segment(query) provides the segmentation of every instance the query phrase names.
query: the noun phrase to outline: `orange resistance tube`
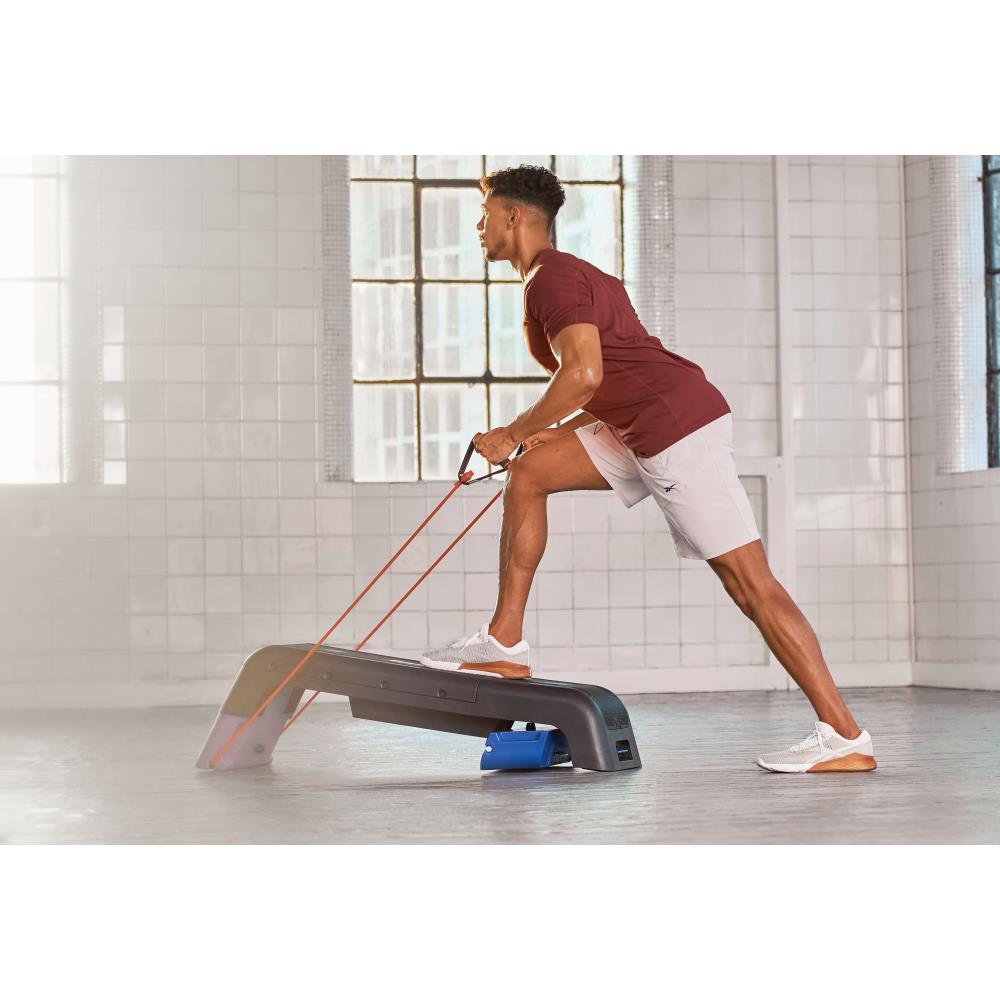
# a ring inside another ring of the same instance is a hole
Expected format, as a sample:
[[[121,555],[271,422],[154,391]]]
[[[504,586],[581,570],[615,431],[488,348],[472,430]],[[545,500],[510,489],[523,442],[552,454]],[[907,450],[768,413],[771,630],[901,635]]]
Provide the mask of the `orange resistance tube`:
[[[469,470],[459,478],[449,492],[415,530],[408,539],[327,631],[307,652],[300,661],[251,716],[242,723],[209,762],[214,766],[239,741],[253,723],[289,684],[329,636],[385,573],[419,533],[440,510],[459,488],[472,478],[473,473]],[[483,509],[463,530],[375,627],[354,649],[360,650],[390,616],[441,561],[502,494],[502,489],[489,501]],[[286,725],[285,730],[301,715],[317,696],[319,692],[315,692],[306,703]]]
[[[463,530],[425,571],[411,587],[358,645],[355,647],[355,651],[360,650],[376,632],[413,592],[420,584],[454,547],[502,494],[501,490],[490,500],[482,510]],[[284,727],[283,732],[287,730],[302,714],[317,697],[320,692],[316,691],[289,721]]]

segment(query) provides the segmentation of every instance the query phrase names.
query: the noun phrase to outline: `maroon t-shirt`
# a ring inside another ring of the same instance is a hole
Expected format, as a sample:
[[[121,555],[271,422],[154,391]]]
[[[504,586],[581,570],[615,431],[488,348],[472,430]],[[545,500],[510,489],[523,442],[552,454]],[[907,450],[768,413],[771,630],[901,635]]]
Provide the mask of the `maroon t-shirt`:
[[[585,409],[618,431],[623,442],[640,457],[650,457],[703,426],[731,411],[726,400],[695,363],[665,349],[660,341],[644,330],[621,280],[571,254],[546,247],[534,257],[524,285],[524,322],[529,349],[536,360],[548,356],[557,364],[548,342],[564,328],[576,323],[594,324],[599,330],[604,378]]]

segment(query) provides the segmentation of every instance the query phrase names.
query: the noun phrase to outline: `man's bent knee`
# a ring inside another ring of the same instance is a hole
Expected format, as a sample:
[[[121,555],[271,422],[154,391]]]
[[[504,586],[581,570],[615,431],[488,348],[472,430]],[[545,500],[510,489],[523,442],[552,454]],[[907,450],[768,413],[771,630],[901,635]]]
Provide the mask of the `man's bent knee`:
[[[568,434],[531,449],[512,461],[504,488],[516,494],[536,496],[575,490],[611,490],[610,486],[597,469],[575,434]]]
[[[520,459],[511,463],[503,484],[503,491],[505,499],[510,495],[517,496],[535,496],[544,495],[548,492],[543,485],[538,474],[539,470],[533,467],[533,464],[522,464]]]

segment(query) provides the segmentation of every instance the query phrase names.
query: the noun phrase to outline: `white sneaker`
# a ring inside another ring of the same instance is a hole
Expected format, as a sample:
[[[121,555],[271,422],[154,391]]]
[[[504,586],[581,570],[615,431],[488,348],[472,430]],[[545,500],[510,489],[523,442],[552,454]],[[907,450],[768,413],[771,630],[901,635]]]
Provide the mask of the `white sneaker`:
[[[870,734],[864,729],[855,740],[848,740],[840,736],[829,724],[817,720],[814,732],[799,743],[784,751],[767,754],[758,758],[756,762],[759,767],[774,772],[797,773],[833,771],[872,771],[877,767]]]
[[[473,670],[496,674],[509,678],[526,678],[531,676],[528,643],[523,639],[511,647],[505,647],[489,634],[488,622],[474,635],[457,639],[446,647],[428,650],[421,656],[420,661],[423,665],[441,669]]]

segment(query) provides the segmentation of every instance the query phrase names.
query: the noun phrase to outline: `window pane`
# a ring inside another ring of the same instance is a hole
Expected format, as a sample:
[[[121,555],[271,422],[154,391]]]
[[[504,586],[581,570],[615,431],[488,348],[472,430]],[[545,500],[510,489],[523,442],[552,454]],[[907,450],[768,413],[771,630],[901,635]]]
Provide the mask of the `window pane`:
[[[991,170],[1000,169],[1000,155],[992,155],[986,157],[987,161],[987,169]]]
[[[419,463],[422,479],[451,481],[472,434],[486,429],[487,393],[492,427],[508,423],[544,393],[546,382],[484,385],[471,383],[382,386],[363,383],[371,379],[411,379],[417,377],[415,296],[420,295],[420,371],[426,378],[480,379],[486,371],[488,314],[490,372],[503,378],[548,377],[526,350],[522,324],[523,288],[520,277],[507,261],[485,264],[476,229],[482,195],[476,183],[483,174],[527,163],[552,169],[567,183],[567,200],[556,222],[556,245],[621,278],[620,187],[620,156],[553,156],[546,154],[451,155],[351,156],[352,196],[352,264],[354,277],[366,279],[352,288],[355,395],[355,470],[359,481],[414,480]],[[413,204],[413,177],[431,180],[421,192],[420,206]],[[427,280],[423,287],[410,283],[416,274]],[[433,183],[436,179],[461,182],[451,187]],[[419,210],[420,247],[414,243]],[[113,373],[118,358],[108,358]]]
[[[423,373],[428,376],[456,376],[465,375],[480,377],[485,373],[485,286],[479,285],[426,284],[423,290]]]
[[[414,274],[413,229],[413,188],[409,183],[352,182],[351,187],[351,243],[353,276],[360,278],[412,278]]]
[[[364,155],[350,157],[350,170],[352,178],[413,178],[413,155],[396,155],[376,156]]]
[[[28,381],[57,380],[59,376],[58,286],[53,283],[31,282],[0,282],[0,381]]]
[[[0,156],[0,175],[9,174],[55,174],[59,172],[59,156]]]
[[[389,481],[412,481],[416,480],[415,439],[415,387],[411,385],[392,386],[372,385],[355,385],[353,397],[354,453],[355,479],[362,482]]]
[[[488,274],[491,281],[508,283],[511,282],[521,282],[521,278],[515,269],[511,265],[509,261],[497,261],[488,263]]]
[[[551,168],[551,156],[547,154],[536,155],[526,154],[522,155],[487,155],[486,160],[486,169],[487,173],[502,169],[524,165],[533,165]]]
[[[486,384],[470,385],[443,385],[423,384],[421,388],[421,444],[422,478],[426,480],[454,479],[469,442],[476,433],[486,431]]]
[[[614,181],[619,179],[619,158],[616,154],[609,156],[556,156],[556,173],[560,180],[599,180]]]
[[[417,176],[421,178],[472,179],[480,179],[482,166],[482,157],[478,155],[435,155],[433,156],[417,156]]]
[[[529,354],[525,344],[523,325],[523,287],[520,283],[514,286],[492,285],[489,290],[490,370],[494,375],[509,376],[547,374]]]
[[[421,260],[424,277],[433,279],[454,278],[475,280],[482,279],[484,272],[484,256],[476,227],[481,216],[482,193],[477,189],[426,189],[422,192],[421,211]]]
[[[577,256],[610,274],[621,277],[621,251],[620,188],[613,186],[568,185],[566,189],[567,199],[556,219],[556,230],[559,249]]]
[[[410,378],[415,376],[415,313],[414,286],[410,284],[380,284],[354,283],[352,296],[353,314],[352,331],[354,366],[354,377],[360,379],[377,379]]]
[[[538,400],[547,387],[544,383],[529,383],[524,385],[494,384],[490,385],[490,400],[491,404],[490,421],[492,427],[506,426]]]
[[[2,223],[2,237],[0,241],[0,277],[56,277],[59,270],[58,238],[59,234],[57,181],[53,179],[14,178],[0,178],[0,219]]]
[[[987,209],[989,229],[988,233],[987,264],[988,268],[1000,268],[1000,174],[988,176],[987,181],[989,186],[987,191],[988,205]]]
[[[59,392],[55,386],[0,386],[0,425],[6,428],[17,427],[17,433],[5,435],[4,447],[0,451],[0,483],[59,483]]]

